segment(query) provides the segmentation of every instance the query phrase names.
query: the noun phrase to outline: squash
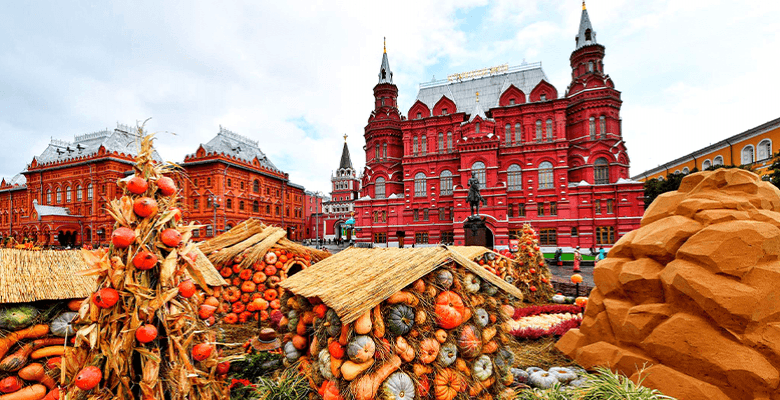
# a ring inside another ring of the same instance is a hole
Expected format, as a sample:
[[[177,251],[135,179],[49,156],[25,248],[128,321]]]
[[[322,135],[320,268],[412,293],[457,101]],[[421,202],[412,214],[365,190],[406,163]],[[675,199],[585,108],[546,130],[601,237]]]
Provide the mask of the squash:
[[[450,291],[446,291],[441,293],[436,297],[435,312],[437,319],[437,323],[441,328],[448,329],[452,329],[458,326],[463,322],[465,309],[462,298],[457,293]]]
[[[359,375],[369,368],[374,364],[374,359],[370,359],[365,362],[361,363],[356,363],[350,360],[345,361],[341,366],[340,369],[342,376],[345,380],[350,381],[354,380]]]
[[[354,325],[354,329],[357,334],[361,335],[365,335],[371,332],[372,328],[371,316],[371,312],[368,311],[362,315],[355,321]]]
[[[440,269],[436,275],[436,280],[438,284],[446,290],[448,290],[452,286],[453,282],[453,274],[449,270],[445,269]]]
[[[400,356],[403,361],[407,362],[411,362],[415,357],[415,350],[411,347],[403,336],[398,336],[396,339],[396,343],[394,347],[395,353]]]
[[[325,317],[326,323],[326,327],[327,332],[330,337],[337,337],[341,331],[342,323],[336,312],[333,309],[329,309],[326,313]]]
[[[561,384],[566,384],[577,379],[578,375],[571,370],[567,368],[561,367],[551,367],[548,371],[551,375],[555,377]]]
[[[45,397],[47,392],[47,388],[43,385],[39,384],[35,384],[21,389],[20,390],[10,394],[1,395],[0,400],[40,400]]]
[[[470,369],[467,364],[463,359],[464,358],[457,358],[455,362],[455,369],[460,372],[466,375],[470,374],[471,373]]]
[[[482,353],[488,354],[492,354],[498,350],[498,345],[496,341],[492,340],[485,343],[484,342],[482,349]]]
[[[497,330],[496,326],[492,326],[482,330],[482,338],[484,341],[488,341],[492,340],[495,336],[497,332]]]
[[[414,384],[410,376],[403,372],[399,371],[394,373],[387,378],[382,386],[382,392],[387,400],[407,400],[414,399],[415,395],[415,391]]]
[[[523,384],[527,382],[528,382],[529,374],[524,370],[520,368],[511,368],[510,371],[511,373],[514,377],[514,382],[519,384]]]
[[[432,367],[428,365],[418,364],[417,363],[413,365],[413,370],[415,375],[419,377],[425,374],[427,374],[433,372],[433,368]]]
[[[386,363],[372,373],[363,375],[354,383],[352,388],[356,400],[373,400],[375,397],[380,385],[387,377],[398,369],[401,364],[401,359],[397,355],[393,355],[388,359]]]
[[[414,320],[415,314],[414,309],[404,304],[397,304],[392,307],[388,313],[387,322],[387,327],[393,335],[400,336],[409,333],[414,325]]]
[[[477,328],[472,325],[465,325],[458,337],[457,342],[461,355],[466,358],[474,358],[481,354],[482,346],[482,342],[480,332]]]
[[[32,363],[21,369],[18,373],[19,377],[27,381],[35,381],[39,382],[45,386],[49,389],[53,389],[56,385],[54,379],[47,375],[45,372],[44,366],[38,363]]]
[[[482,393],[486,389],[492,386],[495,381],[495,377],[491,377],[484,381],[476,381],[471,385],[469,387],[469,396],[474,397]],[[480,396],[480,399],[485,399],[487,396],[492,396],[489,393],[485,393],[483,396]],[[489,397],[487,398],[493,398]]]
[[[464,277],[463,282],[464,288],[467,292],[472,293],[477,293],[480,289],[481,280],[475,275],[471,273],[467,273]]]
[[[49,393],[41,400],[59,400],[60,398],[60,390],[59,388],[55,388],[49,391]]]
[[[302,352],[301,352],[295,347],[291,341],[290,342],[286,342],[283,348],[283,352],[287,360],[292,363],[298,360],[302,356]]]
[[[435,337],[440,344],[442,344],[447,340],[447,336],[448,336],[446,331],[442,329],[438,329],[435,333]]]
[[[534,373],[540,371],[544,372],[545,370],[541,368],[537,367],[529,367],[524,370],[529,374],[529,376]]]
[[[440,344],[436,339],[432,338],[425,338],[420,344],[420,348],[419,357],[422,362],[426,364],[429,364],[436,360],[440,349]]]
[[[330,361],[330,370],[332,375],[337,378],[341,378],[341,372],[340,368],[344,361],[345,360],[339,359],[337,359],[331,356]]]
[[[332,358],[339,359],[343,359],[345,354],[345,351],[343,346],[336,340],[333,340],[329,343],[328,348],[329,352]]]
[[[71,323],[78,314],[77,312],[64,312],[52,320],[50,328],[53,335],[63,337],[68,336],[72,336],[75,334],[75,330],[72,326]]]
[[[34,349],[34,345],[31,341],[19,347],[17,351],[7,356],[0,361],[0,370],[8,372],[17,371],[24,366],[27,362],[30,355]]]
[[[339,389],[337,382],[331,380],[327,380],[323,382],[321,387],[317,390],[319,394],[323,400],[343,400],[343,398],[340,394]]]
[[[553,295],[551,299],[552,302],[558,304],[564,304],[566,301],[566,297],[561,294],[555,294],[557,295]]]
[[[29,356],[33,359],[38,359],[46,357],[59,356],[63,356],[65,353],[65,346],[61,345],[56,345],[54,346],[50,346],[41,348],[33,351]]]
[[[478,381],[484,381],[491,377],[493,373],[493,365],[491,359],[486,355],[482,355],[474,362],[471,369],[472,371],[472,376]]]
[[[418,325],[424,325],[427,319],[427,315],[426,311],[422,310],[418,310],[415,315],[415,323]]]
[[[347,354],[350,360],[357,363],[363,363],[374,357],[376,349],[376,344],[370,336],[364,335],[360,335],[353,338],[349,343],[347,347]]]
[[[374,328],[373,329],[373,333],[375,337],[380,338],[384,337],[385,331],[385,325],[382,316],[380,305],[377,305],[372,312],[372,320]]]
[[[482,281],[480,286],[480,290],[484,293],[489,296],[493,296],[498,292],[498,288],[494,285],[486,281]]]
[[[328,380],[335,380],[336,378],[332,372],[331,367],[331,358],[329,353],[327,349],[323,349],[319,352],[318,357],[319,359],[317,365],[320,372],[323,377]]]
[[[490,320],[488,312],[485,309],[481,308],[477,308],[475,311],[476,319],[476,323],[481,327],[485,327],[489,324]]]
[[[413,293],[404,291],[400,291],[390,296],[386,301],[390,304],[397,304],[401,303],[406,304],[412,307],[416,307],[419,303],[419,299]]]
[[[38,309],[31,305],[27,304],[18,305],[7,307],[0,309],[0,329],[11,330],[17,330],[32,325],[35,319],[39,314]]]
[[[413,284],[412,288],[414,291],[421,294],[425,292],[426,288],[426,285],[424,280],[423,279],[419,279]]]
[[[442,346],[441,347],[437,358],[439,363],[444,367],[448,367],[453,364],[456,360],[458,352],[455,344],[451,343],[447,343]]]
[[[12,393],[17,391],[21,389],[24,383],[16,376],[9,376],[0,380],[0,392],[5,393]]]
[[[531,385],[537,388],[544,389],[549,389],[559,382],[557,378],[548,372],[541,370],[543,371],[537,371],[531,374],[530,373],[529,381]]]
[[[436,375],[434,381],[434,396],[436,400],[452,400],[461,392],[466,391],[466,384],[456,372],[448,368],[446,368],[439,371]]]

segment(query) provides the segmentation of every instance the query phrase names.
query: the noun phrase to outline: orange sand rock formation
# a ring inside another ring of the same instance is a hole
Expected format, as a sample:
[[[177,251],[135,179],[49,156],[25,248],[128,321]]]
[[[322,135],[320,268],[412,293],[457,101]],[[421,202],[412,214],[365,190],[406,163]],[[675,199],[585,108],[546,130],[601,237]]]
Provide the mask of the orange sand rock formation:
[[[682,400],[745,399],[780,400],[780,238],[780,190],[748,171],[722,169],[693,174],[684,178],[678,191],[660,195],[645,212],[640,228],[624,236],[594,270],[595,288],[590,295],[581,329],[569,331],[557,344],[557,348],[586,368],[605,366],[637,379],[636,370],[647,365],[645,385]]]

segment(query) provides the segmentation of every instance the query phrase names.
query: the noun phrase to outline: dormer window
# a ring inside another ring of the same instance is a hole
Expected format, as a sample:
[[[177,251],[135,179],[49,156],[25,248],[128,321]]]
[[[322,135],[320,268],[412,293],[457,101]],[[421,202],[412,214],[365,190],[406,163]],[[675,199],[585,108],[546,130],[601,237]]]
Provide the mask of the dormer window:
[[[447,108],[443,108],[442,111],[442,115],[448,115],[448,110]]]
[[[589,62],[588,63],[588,72],[593,72],[593,62],[591,61]]]
[[[591,29],[586,29],[585,34],[585,40],[587,41],[591,41]]]
[[[513,98],[512,97],[509,101],[509,105],[515,105],[515,99]]]
[[[386,72],[383,68],[381,71],[381,73],[382,79],[385,80],[386,78]]]
[[[540,97],[540,101],[546,101],[547,99],[546,94],[541,94]]]
[[[421,119],[422,118],[422,114],[419,112],[418,112],[416,117],[417,119]]]

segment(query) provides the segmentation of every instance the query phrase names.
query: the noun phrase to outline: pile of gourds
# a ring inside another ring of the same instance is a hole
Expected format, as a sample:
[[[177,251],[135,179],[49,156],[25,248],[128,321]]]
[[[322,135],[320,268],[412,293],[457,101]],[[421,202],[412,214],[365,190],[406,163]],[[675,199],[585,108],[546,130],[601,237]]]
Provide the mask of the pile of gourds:
[[[403,290],[394,294],[351,323],[343,323],[337,313],[315,297],[307,298],[287,292],[282,297],[282,305],[285,315],[282,324],[286,329],[283,348],[286,364],[297,363],[310,380],[310,384],[324,400],[368,400],[377,398],[453,400],[459,393],[485,400],[510,397],[513,378],[510,369],[515,357],[505,346],[510,339],[502,325],[511,314],[497,298],[497,288],[455,264],[448,264],[428,274]]]
[[[279,311],[281,307],[280,298],[283,290],[278,284],[287,277],[288,270],[295,264],[303,270],[311,265],[311,257],[307,255],[299,255],[287,250],[278,248],[272,248],[263,256],[248,267],[243,267],[244,255],[239,255],[233,259],[230,265],[223,265],[220,269],[220,275],[231,285],[224,288],[218,289],[215,294],[218,298],[217,310],[223,323],[230,324],[240,324],[259,320],[266,321],[272,318],[280,319],[281,315]]]
[[[59,399],[59,391],[57,384],[59,380],[62,357],[65,353],[68,339],[73,338],[75,331],[70,322],[76,317],[81,300],[74,300],[68,304],[70,311],[66,310],[62,303],[39,308],[31,304],[16,304],[0,309],[0,363],[0,400],[22,400]]]

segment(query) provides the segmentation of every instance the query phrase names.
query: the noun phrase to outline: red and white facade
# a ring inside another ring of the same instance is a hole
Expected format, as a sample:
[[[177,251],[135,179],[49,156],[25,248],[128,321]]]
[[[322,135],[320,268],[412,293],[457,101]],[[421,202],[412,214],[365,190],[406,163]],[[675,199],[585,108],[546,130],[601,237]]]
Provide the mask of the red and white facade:
[[[378,83],[374,88],[375,105],[365,129],[366,161],[359,200],[354,204],[358,242],[373,242],[379,245],[452,243],[464,244],[463,223],[470,214],[466,183],[473,172],[483,182],[481,193],[488,203],[480,207],[480,214],[485,217],[495,247],[506,247],[510,237],[528,222],[538,231],[542,245],[548,247],[587,247],[612,244],[622,235],[638,227],[643,213],[643,184],[629,179],[629,159],[622,136],[620,116],[621,98],[609,76],[604,73],[604,46],[598,44],[587,12],[584,8],[575,48],[570,58],[572,80],[564,96],[560,97],[555,87],[549,83],[539,64],[526,64],[515,67],[504,66],[451,76],[446,80],[422,84],[416,100],[405,118],[397,107],[398,88],[393,84],[387,53],[383,54]]]
[[[322,203],[323,211],[323,218],[320,223],[323,234],[319,237],[325,239],[351,241],[354,237],[354,229],[355,221],[353,217],[355,210],[355,202],[360,191],[360,180],[353,166],[345,136],[345,142],[342,151],[339,167],[331,177],[332,189],[329,198]]]

